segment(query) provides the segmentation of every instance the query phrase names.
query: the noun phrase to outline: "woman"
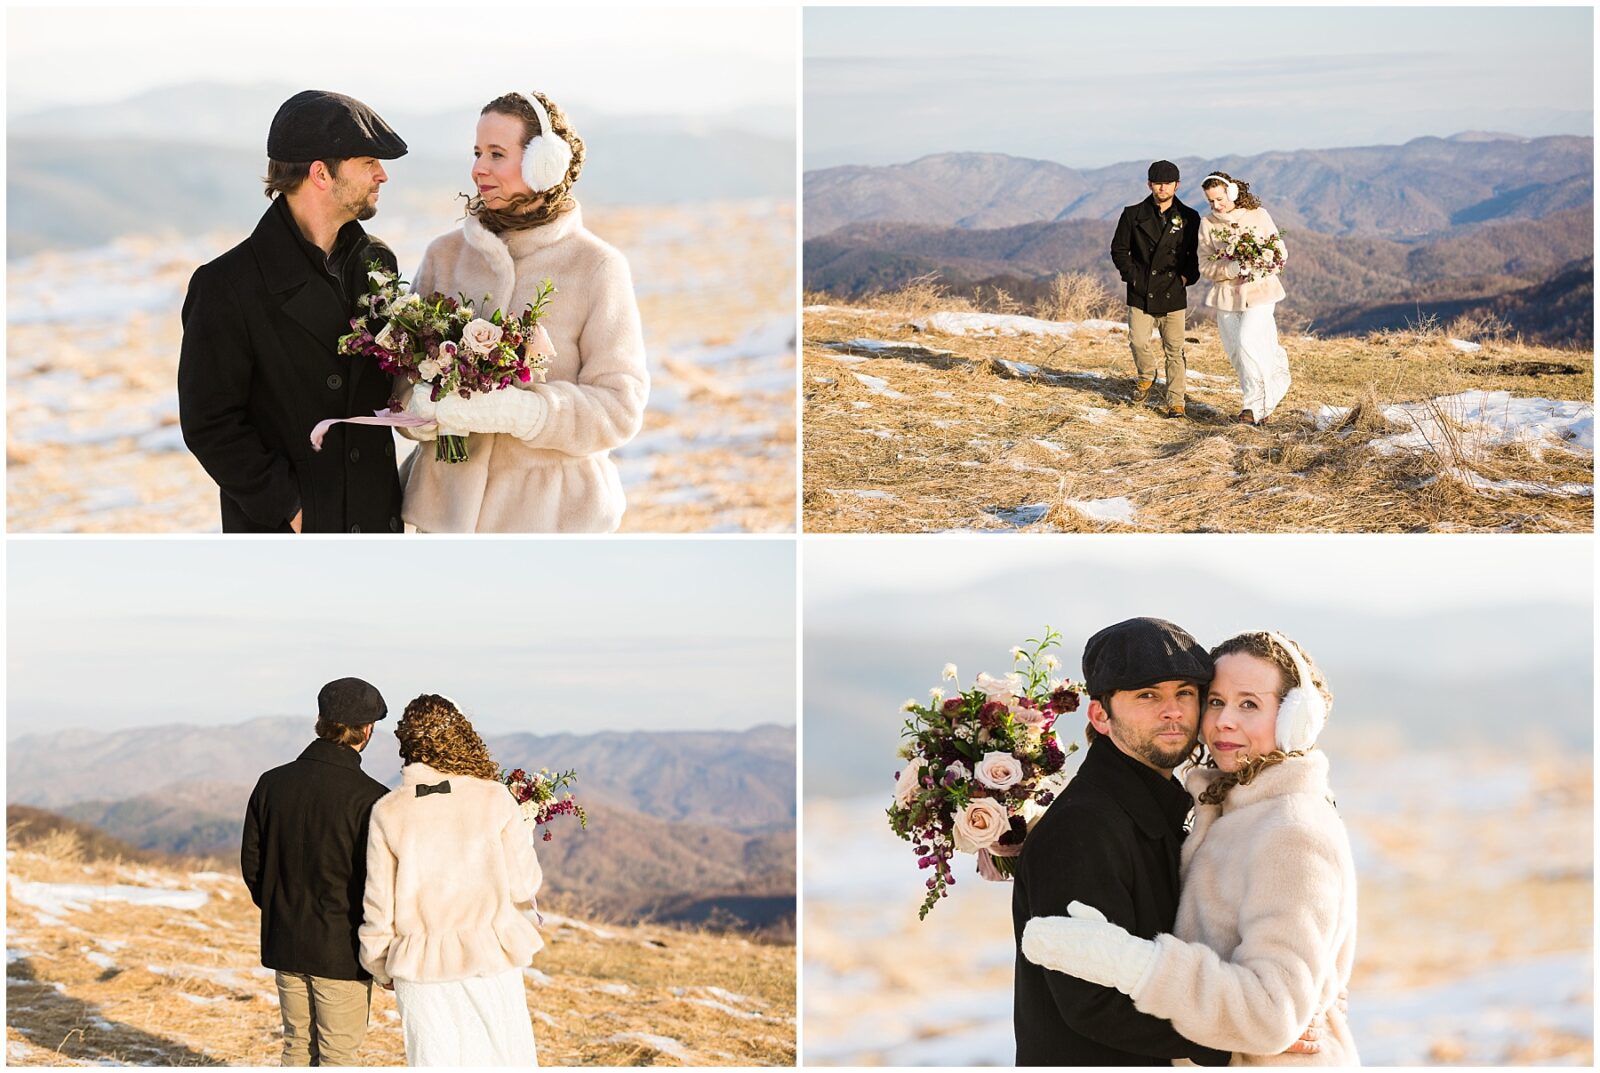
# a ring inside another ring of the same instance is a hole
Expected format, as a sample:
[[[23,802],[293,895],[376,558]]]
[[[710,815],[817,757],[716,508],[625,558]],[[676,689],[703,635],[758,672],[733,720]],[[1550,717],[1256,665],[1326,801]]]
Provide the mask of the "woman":
[[[413,452],[405,478],[404,519],[424,532],[609,532],[618,528],[625,505],[620,479],[608,452],[628,442],[640,429],[648,386],[639,314],[626,259],[584,227],[580,207],[570,193],[584,162],[584,145],[555,104],[538,93],[505,95],[486,104],[478,122],[472,178],[477,190],[460,229],[437,238],[429,246],[412,284],[418,293],[462,294],[486,316],[494,309],[519,314],[547,276],[558,290],[542,322],[557,352],[543,384],[519,385],[463,399],[451,395],[431,404],[426,391],[411,391],[407,410],[439,423],[411,436],[429,440],[439,431],[469,435],[467,462],[443,463],[426,447]]]
[[[498,769],[466,717],[447,698],[425,694],[411,701],[396,729],[402,761],[402,785],[373,805],[369,828],[363,922],[359,930],[360,962],[382,986],[393,988],[399,1009],[408,1064],[416,1066],[530,1065],[538,1062],[521,972],[544,943],[527,917],[542,879],[529,828],[507,788],[496,780]]]
[[[1178,1032],[1198,1044],[1235,1052],[1234,1064],[1360,1064],[1340,997],[1352,972],[1356,923],[1356,880],[1348,838],[1329,791],[1327,756],[1313,747],[1332,704],[1324,680],[1298,645],[1274,632],[1241,633],[1212,651],[1216,672],[1205,700],[1199,733],[1210,759],[1188,772],[1187,787],[1197,801],[1194,826],[1182,849],[1182,892],[1174,932],[1149,940],[1134,937],[1090,907],[1074,902],[1067,917],[1039,917],[1026,925],[1021,950],[1033,963],[1121,990],[1145,1013],[1171,1021]],[[1327,1023],[1316,1055],[1282,1055],[1319,1013]]]
[[[1225,351],[1239,378],[1244,403],[1236,420],[1247,425],[1263,424],[1290,388],[1290,376],[1286,351],[1279,345],[1274,316],[1275,304],[1286,296],[1276,271],[1259,279],[1241,279],[1240,263],[1226,256],[1233,229],[1253,231],[1261,239],[1279,234],[1274,222],[1249,189],[1249,185],[1219,171],[1202,180],[1202,189],[1213,212],[1200,223],[1198,254],[1201,274],[1213,283],[1205,304],[1217,310],[1218,331]]]

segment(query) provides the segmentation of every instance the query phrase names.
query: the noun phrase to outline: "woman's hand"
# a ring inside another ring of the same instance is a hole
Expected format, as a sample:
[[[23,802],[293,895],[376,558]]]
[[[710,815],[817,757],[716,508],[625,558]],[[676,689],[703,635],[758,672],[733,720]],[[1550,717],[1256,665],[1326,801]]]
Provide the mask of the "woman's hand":
[[[1132,997],[1156,955],[1155,942],[1130,935],[1124,928],[1109,922],[1097,909],[1075,900],[1069,904],[1067,917],[1039,917],[1031,919],[1025,927],[1021,943],[1022,954],[1032,963],[1104,986],[1111,986]]]
[[[1228,261],[1225,268],[1225,274],[1231,280],[1237,280],[1242,274],[1240,266],[1237,261]]]
[[[548,407],[538,392],[522,390],[512,387],[475,395],[465,400],[453,394],[440,399],[436,407],[436,417],[441,426],[449,429],[483,433],[501,433],[525,440],[536,436],[545,423]]]

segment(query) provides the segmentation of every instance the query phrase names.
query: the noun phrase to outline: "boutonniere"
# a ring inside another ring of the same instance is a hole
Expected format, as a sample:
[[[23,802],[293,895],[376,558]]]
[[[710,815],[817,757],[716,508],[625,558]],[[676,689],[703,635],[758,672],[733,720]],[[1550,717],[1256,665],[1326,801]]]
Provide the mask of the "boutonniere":
[[[1170,227],[1170,231],[1174,233],[1182,232],[1183,224],[1183,220],[1181,216],[1175,216],[1172,220]]]

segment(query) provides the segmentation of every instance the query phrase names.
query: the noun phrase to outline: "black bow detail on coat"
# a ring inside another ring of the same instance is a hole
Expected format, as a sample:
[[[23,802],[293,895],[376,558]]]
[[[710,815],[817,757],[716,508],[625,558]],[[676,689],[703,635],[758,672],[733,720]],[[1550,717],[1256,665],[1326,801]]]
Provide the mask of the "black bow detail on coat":
[[[450,782],[447,779],[435,785],[418,784],[416,787],[416,797],[420,798],[432,794],[447,794],[451,792]]]

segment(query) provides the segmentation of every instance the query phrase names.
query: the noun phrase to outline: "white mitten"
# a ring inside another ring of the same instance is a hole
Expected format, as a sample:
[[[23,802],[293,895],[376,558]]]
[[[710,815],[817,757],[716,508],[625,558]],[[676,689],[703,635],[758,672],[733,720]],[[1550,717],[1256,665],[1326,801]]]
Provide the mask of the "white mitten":
[[[437,416],[441,426],[474,432],[507,434],[519,439],[528,440],[538,435],[548,417],[548,405],[538,392],[511,388],[505,388],[462,399],[457,396],[442,397],[437,404]]]
[[[420,383],[412,386],[405,407],[405,412],[419,417],[431,422],[436,422],[436,404],[431,401],[430,396],[432,388],[427,384]],[[426,426],[411,427],[403,430],[410,438],[422,441],[434,440],[439,433],[436,424],[432,427]]]
[[[1069,904],[1067,917],[1039,917],[1031,919],[1025,927],[1021,944],[1022,953],[1032,963],[1132,995],[1157,953],[1155,942],[1133,936],[1120,926],[1110,923],[1097,909],[1075,901]]]

